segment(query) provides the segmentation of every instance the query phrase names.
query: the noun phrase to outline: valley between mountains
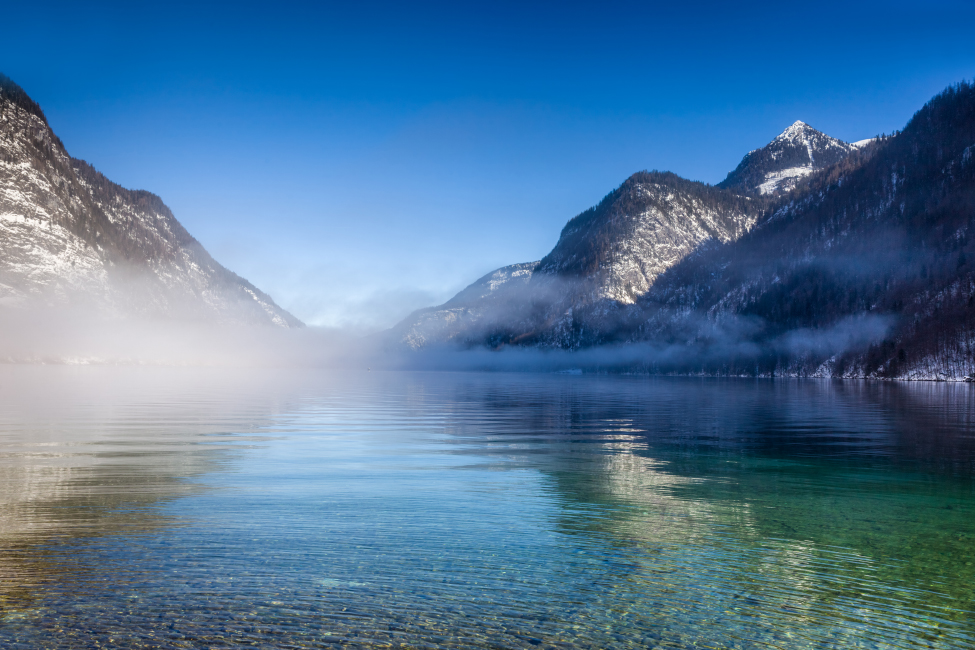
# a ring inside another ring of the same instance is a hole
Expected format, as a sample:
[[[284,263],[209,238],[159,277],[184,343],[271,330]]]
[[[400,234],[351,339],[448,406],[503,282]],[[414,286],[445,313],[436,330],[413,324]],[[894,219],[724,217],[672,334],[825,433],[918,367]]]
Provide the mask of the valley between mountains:
[[[725,180],[714,186],[658,171],[637,171],[596,205],[567,221],[553,249],[539,260],[512,264],[484,276],[442,305],[416,311],[379,338],[384,354],[409,360],[466,350],[567,352],[629,350],[626,355],[589,356],[580,365],[606,371],[727,376],[797,376],[961,380],[975,371],[975,86],[963,81],[932,98],[899,132],[853,143],[842,142],[798,120],[767,145],[747,154]],[[254,326],[286,331],[304,325],[256,287],[216,262],[154,193],[118,187],[86,162],[70,157],[39,107],[16,83],[0,75],[0,316],[51,307],[87,310],[107,318],[180,319],[220,326]]]

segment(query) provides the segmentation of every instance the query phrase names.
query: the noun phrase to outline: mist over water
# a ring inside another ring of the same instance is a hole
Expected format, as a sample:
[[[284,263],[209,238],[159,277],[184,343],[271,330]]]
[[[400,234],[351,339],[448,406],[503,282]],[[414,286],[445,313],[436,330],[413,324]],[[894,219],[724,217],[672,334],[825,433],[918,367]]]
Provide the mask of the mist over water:
[[[0,307],[0,363],[31,363],[77,365],[127,365],[247,368],[285,368],[561,372],[565,371],[658,373],[663,372],[691,373],[709,372],[731,361],[745,364],[765,354],[779,354],[791,358],[811,357],[818,358],[848,350],[860,350],[881,339],[891,326],[890,319],[869,316],[843,319],[831,328],[789,331],[760,346],[749,339],[757,324],[744,321],[699,324],[699,341],[683,343],[640,342],[604,345],[572,350],[519,345],[492,347],[459,343],[431,344],[420,350],[410,350],[390,332],[364,334],[359,329],[285,328],[207,321],[185,317],[162,318],[106,315],[99,310],[61,305],[11,309]]]
[[[288,329],[265,325],[254,325],[176,317],[166,318],[108,316],[96,310],[58,306],[27,309],[0,309],[0,328],[5,333],[0,342],[0,363],[37,363],[79,365],[131,365],[231,367],[327,367],[362,366],[378,348],[370,339],[350,330],[333,330],[312,327]]]
[[[434,650],[868,650],[975,649],[975,382],[975,87],[967,80],[975,50],[958,1],[926,6],[816,7],[864,30],[817,28],[813,46],[770,58],[772,36],[818,22],[807,6],[558,6],[452,4],[430,8],[345,4],[229,7],[148,3],[117,7],[8,5],[0,86],[0,649],[390,648]],[[763,75],[746,75],[719,60],[762,61]]]
[[[966,648],[975,643],[975,437],[975,393],[966,385],[806,380],[707,380],[508,373],[334,371],[267,369],[23,366],[0,366],[0,516],[3,520],[0,643],[5,647],[183,647],[710,648]]]

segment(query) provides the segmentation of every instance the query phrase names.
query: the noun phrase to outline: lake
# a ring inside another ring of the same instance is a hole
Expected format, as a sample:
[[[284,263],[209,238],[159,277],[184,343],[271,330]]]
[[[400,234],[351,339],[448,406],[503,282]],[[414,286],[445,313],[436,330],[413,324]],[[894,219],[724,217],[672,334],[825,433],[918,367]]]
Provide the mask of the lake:
[[[0,645],[4,648],[655,648],[972,648],[975,638],[975,390],[971,385],[812,380],[732,380],[547,374],[267,371],[160,368],[0,366]]]

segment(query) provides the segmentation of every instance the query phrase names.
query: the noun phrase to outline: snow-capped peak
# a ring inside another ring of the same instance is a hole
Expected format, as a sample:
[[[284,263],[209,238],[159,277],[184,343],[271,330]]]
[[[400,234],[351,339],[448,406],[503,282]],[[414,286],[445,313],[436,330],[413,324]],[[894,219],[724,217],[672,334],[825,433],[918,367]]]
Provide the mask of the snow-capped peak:
[[[802,138],[811,132],[819,133],[807,124],[800,120],[797,120],[780,134],[774,141],[789,140],[793,140]]]
[[[769,144],[746,155],[738,167],[719,185],[748,193],[771,194],[786,191],[796,186],[799,179],[817,170],[830,166],[848,155],[855,148],[847,143],[822,133],[798,119],[772,140]]]

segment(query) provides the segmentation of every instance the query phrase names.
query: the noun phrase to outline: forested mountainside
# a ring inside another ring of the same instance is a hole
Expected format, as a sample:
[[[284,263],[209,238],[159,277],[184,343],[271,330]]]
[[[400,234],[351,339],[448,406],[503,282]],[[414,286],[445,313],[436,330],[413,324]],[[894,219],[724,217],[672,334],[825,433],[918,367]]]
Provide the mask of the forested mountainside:
[[[0,74],[0,305],[8,308],[27,304],[86,305],[108,314],[175,317],[245,323],[265,323],[285,327],[301,326],[300,322],[254,286],[217,263],[180,224],[158,196],[145,191],[124,189],[106,178],[87,163],[70,157],[52,130],[39,106],[12,80]]]
[[[668,361],[670,369],[717,368],[732,373],[806,373],[830,376],[864,376],[922,378],[957,378],[975,371],[975,159],[975,87],[965,82],[936,96],[913,117],[902,132],[878,140],[835,165],[802,181],[753,231],[732,244],[689,257],[660,278],[632,316],[633,331],[618,330],[613,336],[686,346],[701,355],[690,364],[677,360]]]
[[[782,171],[767,165],[752,173],[764,156],[749,155],[719,188],[701,187],[697,204],[671,221],[679,229],[699,227],[701,214],[726,214],[725,228],[694,240],[668,267],[647,275],[644,291],[630,293],[618,260],[632,260],[643,271],[644,257],[627,255],[634,247],[634,232],[649,223],[649,244],[640,251],[661,251],[654,237],[670,234],[652,216],[656,203],[647,201],[627,210],[625,197],[640,197],[632,188],[670,177],[658,174],[637,174],[599,205],[570,222],[555,250],[537,266],[527,287],[535,289],[505,314],[492,314],[490,327],[466,329],[467,335],[448,340],[492,347],[515,345],[571,349],[622,343],[649,345],[643,369],[658,372],[767,375],[780,374],[922,378],[959,378],[975,371],[975,247],[975,89],[964,82],[941,93],[918,112],[901,132],[852,145],[826,143],[817,149],[835,152],[834,163],[825,165],[826,155],[805,153],[824,167],[796,176],[789,191],[762,189]],[[675,177],[656,198],[678,197],[694,184]]]

